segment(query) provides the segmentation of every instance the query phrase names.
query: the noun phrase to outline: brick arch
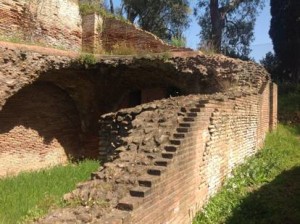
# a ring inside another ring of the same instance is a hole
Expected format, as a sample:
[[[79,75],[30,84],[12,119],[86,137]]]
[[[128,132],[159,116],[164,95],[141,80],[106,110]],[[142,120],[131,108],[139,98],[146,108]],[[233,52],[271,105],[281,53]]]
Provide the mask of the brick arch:
[[[10,174],[14,174],[21,171],[37,169],[64,163],[70,158],[77,158],[81,150],[80,135],[80,119],[75,105],[70,97],[62,90],[53,84],[40,82],[33,84],[22,89],[8,100],[0,113],[0,158],[1,162],[0,167],[0,176]]]

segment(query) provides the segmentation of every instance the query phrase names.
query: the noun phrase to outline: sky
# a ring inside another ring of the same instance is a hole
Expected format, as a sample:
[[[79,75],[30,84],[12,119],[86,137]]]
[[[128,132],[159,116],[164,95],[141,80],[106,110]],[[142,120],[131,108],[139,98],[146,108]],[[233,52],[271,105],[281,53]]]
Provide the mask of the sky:
[[[251,51],[250,57],[252,57],[258,62],[265,56],[268,51],[273,51],[273,45],[268,33],[269,31],[271,17],[270,12],[270,0],[266,0],[264,8],[257,18],[255,27],[254,34],[255,39],[251,45],[252,53]],[[194,16],[192,14],[190,17],[191,21],[190,26],[184,33],[184,34],[187,39],[187,47],[194,49],[197,49],[199,42],[199,38],[198,33],[199,35],[200,28]],[[117,7],[120,5],[120,0],[114,0],[115,7]],[[192,9],[195,5],[197,0],[190,0]]]

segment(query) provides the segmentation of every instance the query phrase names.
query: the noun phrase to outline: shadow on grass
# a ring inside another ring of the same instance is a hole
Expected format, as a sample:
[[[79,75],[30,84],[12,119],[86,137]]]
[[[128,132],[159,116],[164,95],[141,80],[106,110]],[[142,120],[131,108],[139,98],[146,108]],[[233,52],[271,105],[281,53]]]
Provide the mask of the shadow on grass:
[[[250,194],[251,195],[244,199],[239,207],[235,209],[232,216],[225,222],[228,224],[299,224],[300,222],[300,167],[295,167],[294,169],[284,172],[277,176],[275,180]]]

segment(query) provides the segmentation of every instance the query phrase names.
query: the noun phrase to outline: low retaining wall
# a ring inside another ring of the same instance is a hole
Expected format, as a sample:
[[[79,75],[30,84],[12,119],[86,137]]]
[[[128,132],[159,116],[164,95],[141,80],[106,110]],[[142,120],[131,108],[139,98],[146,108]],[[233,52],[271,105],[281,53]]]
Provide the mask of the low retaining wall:
[[[65,196],[66,201],[79,200],[83,206],[55,211],[39,223],[64,222],[66,217],[84,222],[83,216],[92,223],[191,223],[197,211],[201,209],[208,199],[217,192],[234,167],[242,162],[248,157],[256,153],[261,147],[268,131],[276,127],[277,93],[276,85],[271,83],[265,83],[259,92],[213,94],[215,95],[193,95],[162,100],[102,116],[100,123],[100,150],[102,157],[108,160],[100,170],[92,175],[92,180],[79,185],[76,190]],[[105,206],[96,203],[100,201],[105,201]],[[94,204],[89,207],[83,207],[88,203]]]

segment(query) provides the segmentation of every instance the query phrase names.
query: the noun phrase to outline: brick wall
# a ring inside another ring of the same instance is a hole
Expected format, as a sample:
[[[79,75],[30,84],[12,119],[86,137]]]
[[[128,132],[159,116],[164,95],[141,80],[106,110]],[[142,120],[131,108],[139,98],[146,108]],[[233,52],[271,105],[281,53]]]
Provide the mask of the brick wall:
[[[34,0],[30,1],[24,0],[1,0],[0,5],[0,35],[6,38],[19,39],[28,42],[34,42],[49,46],[73,50],[77,50],[81,49],[81,19],[79,12],[78,2],[69,0]]]
[[[257,146],[258,148],[263,146],[264,140],[266,135],[269,130],[270,124],[270,108],[271,110],[270,101],[270,85],[271,84],[268,83],[264,84],[259,92],[260,93],[259,104],[259,122],[260,124],[257,131]]]
[[[155,53],[168,51],[170,50],[174,51],[179,50],[177,51],[184,50],[192,50],[185,48],[177,48],[169,45],[153,34],[136,27],[135,25],[113,18],[105,18],[104,20],[102,36],[101,36],[103,47],[108,52],[114,49],[114,47],[121,46],[126,46],[130,48],[135,48],[139,52],[151,52]]]
[[[101,30],[102,32],[103,21],[101,17],[99,15],[95,14],[91,14],[82,17],[82,49],[84,52],[101,53],[102,49]]]
[[[75,158],[80,152],[79,134],[80,136],[80,121],[76,109],[71,100],[64,92],[57,87],[47,84],[36,84],[24,88],[8,100],[8,101],[0,112],[0,171],[0,176],[15,174],[22,171],[44,168],[55,165],[65,163],[69,155]]]
[[[277,122],[278,104],[278,88],[276,84],[275,83],[271,83],[270,96],[270,102],[271,106],[270,111],[270,130],[275,130],[277,126]]]
[[[191,223],[195,215],[205,204],[209,198],[217,192],[223,184],[225,179],[231,175],[232,169],[259,150],[269,129],[272,121],[275,125],[276,113],[269,113],[276,107],[275,103],[276,88],[269,82],[264,84],[260,91],[247,92],[222,93],[207,95],[193,95],[170,98],[152,102],[135,107],[103,115],[100,119],[100,133],[99,151],[102,158],[106,158],[107,162],[96,172],[92,174],[92,179],[84,183],[64,198],[71,202],[79,198],[90,201],[107,201],[105,208],[92,207],[83,210],[81,206],[64,210],[54,211],[39,223],[57,223],[66,221],[62,214],[72,214],[72,221],[82,221],[82,214],[89,214],[90,221],[96,223],[140,224],[149,223],[157,224],[162,223],[180,224]],[[107,190],[103,189],[106,185]]]
[[[155,157],[154,165],[148,168],[146,173],[138,178],[138,184],[130,190],[129,194],[120,201],[117,207],[121,210],[128,211],[127,215],[113,217],[113,214],[103,219],[123,223],[190,223],[196,214],[211,196],[215,194],[223,184],[225,179],[230,175],[233,168],[239,164],[243,163],[246,158],[256,153],[262,145],[270,125],[274,128],[276,127],[276,110],[271,108],[276,108],[276,85],[267,82],[259,93],[244,93],[227,96],[215,97],[208,101],[199,100],[191,105],[181,107],[184,117],[180,119],[175,132],[171,135],[169,145],[165,146],[160,156]],[[187,96],[186,101],[191,101]]]

